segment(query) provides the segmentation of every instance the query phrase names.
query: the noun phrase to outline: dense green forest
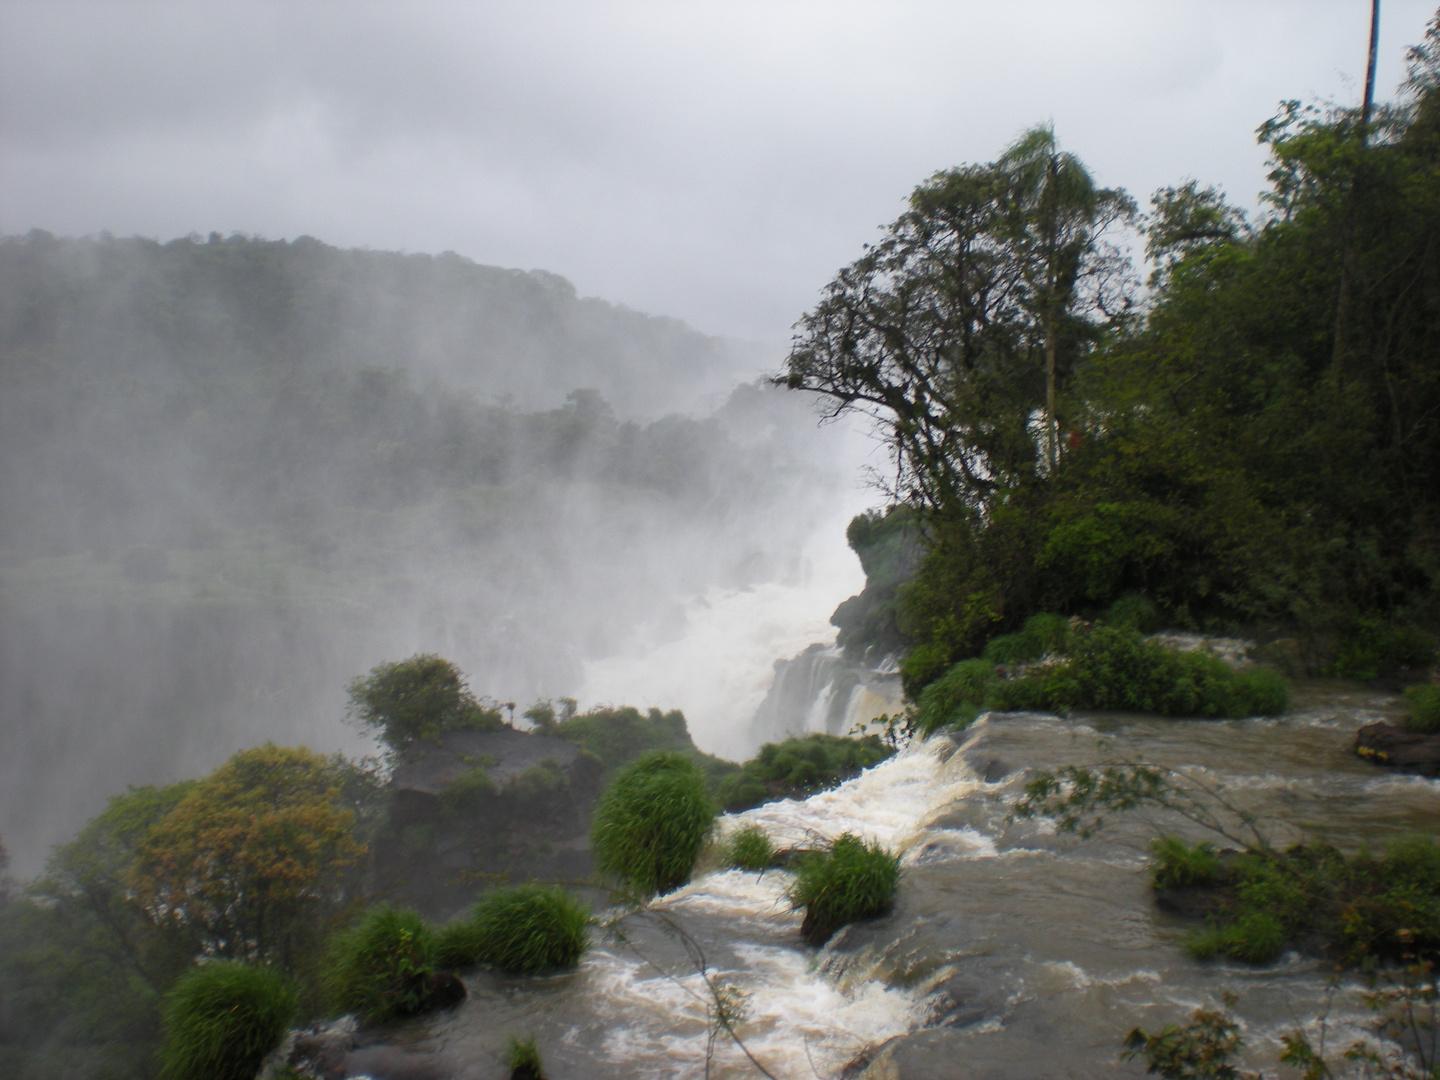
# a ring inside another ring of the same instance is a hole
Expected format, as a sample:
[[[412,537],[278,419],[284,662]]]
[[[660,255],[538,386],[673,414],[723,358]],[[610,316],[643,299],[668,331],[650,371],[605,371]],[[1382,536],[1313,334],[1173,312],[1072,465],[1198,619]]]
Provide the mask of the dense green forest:
[[[1192,181],[1156,192],[1144,214],[1123,191],[1101,189],[1048,128],[1035,129],[994,162],[941,172],[919,186],[883,240],[839,275],[802,323],[781,382],[822,395],[837,409],[870,414],[896,457],[894,496],[907,513],[869,522],[851,538],[883,563],[886,537],[909,529],[927,549],[917,575],[898,591],[886,581],[866,609],[839,613],[878,640],[891,633],[909,650],[904,672],[911,693],[1041,611],[1091,617],[1131,593],[1150,599],[1168,625],[1286,639],[1276,654],[1298,670],[1369,677],[1426,666],[1437,621],[1440,553],[1440,33],[1433,22],[1425,42],[1409,51],[1409,76],[1398,99],[1363,126],[1357,109],[1289,102],[1258,130],[1271,162],[1262,211],[1252,219],[1215,189]],[[1152,270],[1143,284],[1130,270],[1123,244],[1138,234]]]

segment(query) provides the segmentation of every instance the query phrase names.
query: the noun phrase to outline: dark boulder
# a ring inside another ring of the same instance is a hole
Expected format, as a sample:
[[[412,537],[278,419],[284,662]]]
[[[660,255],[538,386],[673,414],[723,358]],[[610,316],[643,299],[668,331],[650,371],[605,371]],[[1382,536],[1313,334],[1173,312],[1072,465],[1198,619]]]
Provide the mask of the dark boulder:
[[[1357,755],[1375,763],[1402,771],[1430,777],[1440,776],[1440,734],[1425,734],[1414,732],[1383,722],[1375,722],[1357,730],[1354,750]]]

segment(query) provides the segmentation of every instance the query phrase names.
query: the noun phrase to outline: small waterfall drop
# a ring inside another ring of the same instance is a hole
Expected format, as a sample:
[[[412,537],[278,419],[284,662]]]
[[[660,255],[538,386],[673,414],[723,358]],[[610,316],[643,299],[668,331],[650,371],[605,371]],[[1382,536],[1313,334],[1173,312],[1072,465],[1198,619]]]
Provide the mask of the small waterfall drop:
[[[1115,715],[1069,718],[1019,713],[984,717],[964,733],[914,744],[859,777],[807,800],[775,802],[720,820],[722,834],[749,822],[763,827],[778,847],[808,845],[849,831],[880,842],[901,855],[902,881],[891,914],[843,929],[819,951],[805,946],[785,896],[792,877],[785,871],[711,871],[656,902],[652,914],[624,918],[624,939],[600,938],[579,970],[541,979],[517,979],[482,970],[466,974],[471,1000],[430,1025],[420,1042],[465,1077],[495,1078],[508,1037],[534,1033],[555,1073],[615,1080],[706,1076],[707,991],[680,941],[661,924],[673,919],[702,951],[712,978],[745,994],[747,1017],[736,1026],[748,1049],[779,1078],[836,1076],[863,1051],[871,1063],[865,1078],[968,1075],[1023,1078],[1143,1076],[1144,1064],[1118,1061],[1120,1041],[1133,1026],[1157,1029],[1232,991],[1246,1036],[1244,1067],[1273,1069],[1282,1034],[1327,1012],[1332,1046],[1361,1037],[1371,1017],[1358,979],[1332,985],[1332,964],[1292,954],[1261,967],[1193,960],[1180,945],[1191,927],[1157,910],[1146,873],[1147,845],[1160,832],[1195,833],[1185,821],[1159,811],[1118,815],[1093,839],[1059,834],[1050,822],[1012,821],[1008,812],[1034,769],[1120,758],[1198,771],[1239,805],[1349,849],[1434,823],[1440,781],[1381,772],[1349,752],[1357,726],[1395,714],[1395,696],[1321,689],[1301,694],[1290,714],[1279,720],[1191,721]],[[707,1069],[718,1080],[756,1075],[738,1049],[721,1038]]]
[[[751,723],[751,741],[760,744],[813,733],[843,735],[879,716],[898,712],[902,704],[898,673],[888,660],[878,668],[847,658],[842,649],[833,644],[815,643],[790,659],[777,661],[768,693],[758,707]]]

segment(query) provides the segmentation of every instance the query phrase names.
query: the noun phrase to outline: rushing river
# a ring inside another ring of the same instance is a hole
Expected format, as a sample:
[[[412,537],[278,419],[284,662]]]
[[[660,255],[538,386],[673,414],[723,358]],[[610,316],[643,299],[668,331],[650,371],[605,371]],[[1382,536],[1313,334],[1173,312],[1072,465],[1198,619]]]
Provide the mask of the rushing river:
[[[904,875],[893,914],[844,930],[820,951],[800,943],[798,914],[787,909],[787,873],[708,872],[657,905],[702,948],[713,978],[748,993],[748,1018],[737,1027],[751,1053],[778,1078],[835,1077],[862,1052],[868,1053],[866,1080],[954,1077],[1014,1078],[1140,1076],[1143,1066],[1118,1062],[1119,1041],[1134,1025],[1157,1028],[1234,992],[1252,1067],[1274,1067],[1281,1033],[1313,1022],[1328,1007],[1328,1043],[1339,1048],[1361,1035],[1367,1014],[1355,984],[1328,993],[1329,967],[1293,954],[1263,968],[1190,960],[1178,945],[1188,927],[1156,911],[1146,876],[1146,845],[1159,832],[1199,832],[1159,811],[1115,818],[1089,841],[1058,833],[1045,822],[1008,822],[1008,811],[1031,769],[1123,759],[1184,767],[1272,821],[1277,840],[1303,835],[1352,849],[1412,829],[1433,829],[1440,798],[1438,782],[1384,773],[1347,752],[1356,726],[1397,713],[1395,697],[1311,685],[1284,719],[1210,722],[1093,715],[1068,719],[1029,714],[991,715],[957,737],[918,743],[855,780],[807,801],[774,803],[722,820],[722,828],[757,822],[783,847],[856,831],[902,852]],[[544,979],[510,979],[483,972],[468,977],[469,1001],[410,1033],[415,1049],[433,1050],[445,1076],[475,1079],[505,1076],[501,1060],[510,1035],[536,1037],[551,1078],[701,1077],[706,1074],[707,994],[681,943],[653,918],[624,919],[625,941],[600,939],[577,971]],[[759,1076],[734,1045],[721,1038],[709,1067],[715,1077]]]

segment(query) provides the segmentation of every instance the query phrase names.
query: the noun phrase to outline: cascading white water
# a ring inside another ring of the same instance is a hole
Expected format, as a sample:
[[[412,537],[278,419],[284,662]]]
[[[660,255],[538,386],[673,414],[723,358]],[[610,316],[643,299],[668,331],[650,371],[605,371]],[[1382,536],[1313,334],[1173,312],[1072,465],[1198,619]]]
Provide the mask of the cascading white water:
[[[1349,848],[1434,822],[1440,782],[1379,772],[1347,750],[1356,726],[1394,713],[1393,696],[1312,692],[1283,720],[1209,722],[1111,716],[1080,720],[1019,713],[983,719],[962,735],[915,745],[844,785],[804,801],[776,802],[721,820],[721,830],[759,824],[779,846],[808,844],[849,831],[879,841],[901,854],[903,877],[892,914],[842,929],[821,951],[806,947],[785,897],[788,873],[710,872],[620,923],[626,940],[600,940],[578,971],[545,979],[509,979],[483,971],[466,977],[472,1000],[434,1024],[422,1046],[436,1047],[457,1076],[489,1077],[509,1035],[535,1034],[554,1074],[612,1078],[705,1076],[708,996],[684,950],[655,920],[673,920],[703,949],[713,979],[748,994],[748,1015],[736,1028],[752,1053],[778,1078],[833,1076],[864,1049],[873,1064],[864,1079],[957,1076],[1013,1078],[1142,1076],[1143,1064],[1118,1061],[1121,1038],[1133,1025],[1157,1029],[1235,991],[1247,1045],[1246,1068],[1274,1067],[1284,1031],[1309,1025],[1328,1008],[1327,1035],[1333,1047],[1366,1036],[1367,1013],[1355,982],[1330,988],[1331,965],[1292,954],[1264,967],[1190,960],[1179,944],[1190,928],[1156,910],[1145,873],[1147,844],[1156,833],[1188,829],[1185,822],[1157,813],[1122,814],[1092,840],[1063,835],[1045,823],[1011,821],[1007,815],[1030,770],[1123,757],[1196,770],[1267,820]],[[741,1053],[721,1037],[710,1070],[716,1078],[756,1076]]]
[[[856,491],[828,519],[817,522],[791,579],[732,589],[712,589],[686,603],[680,633],[662,641],[640,634],[616,655],[584,663],[582,686],[576,695],[583,708],[599,704],[628,704],[683,710],[694,742],[704,751],[735,759],[748,758],[758,746],[750,724],[774,682],[777,657],[794,656],[812,642],[834,640],[836,630],[828,621],[837,604],[864,587],[864,572],[843,539],[846,522],[863,506],[864,493]]]
[[[832,965],[800,942],[800,916],[785,899],[792,875],[778,870],[759,874],[730,870],[708,873],[658,901],[653,910],[683,927],[704,951],[720,982],[738,988],[748,999],[742,1033],[747,1048],[777,1076],[833,1075],[860,1050],[910,1031],[924,1020],[930,986],[944,974],[910,986],[887,985],[850,965]],[[528,984],[540,997],[521,1003],[513,997],[514,982],[485,975],[470,986],[474,1001],[437,1030],[449,1056],[476,1059],[501,1026],[520,1031],[527,1009],[545,1008],[547,1033],[558,1039],[558,1052],[547,1052],[547,1061],[575,1053],[576,1075],[650,1078],[703,1077],[709,998],[699,972],[652,922],[632,916],[620,923],[626,941],[602,940],[576,972]],[[785,800],[721,819],[721,833],[749,823],[761,825],[779,845],[808,845],[849,831],[902,852],[902,867],[912,864],[935,841],[928,824],[935,812],[983,786],[964,759],[948,755],[949,743],[915,746],[837,788],[804,801]],[[720,1039],[709,1074],[718,1079],[756,1075],[737,1047]]]

